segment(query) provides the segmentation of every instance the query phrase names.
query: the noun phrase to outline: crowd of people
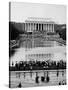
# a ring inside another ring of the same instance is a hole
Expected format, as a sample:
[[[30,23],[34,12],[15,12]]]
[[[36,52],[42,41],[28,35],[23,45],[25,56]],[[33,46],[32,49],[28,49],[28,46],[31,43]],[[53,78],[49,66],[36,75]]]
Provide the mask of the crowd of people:
[[[36,75],[35,79],[35,83],[38,84],[41,82],[44,83],[49,83],[50,79],[50,77],[48,73],[48,71],[46,77],[44,76],[39,77],[39,75]],[[58,82],[58,85],[66,85],[66,80],[62,80]],[[22,84],[21,81],[17,87],[21,88],[22,86]],[[57,72],[58,74],[57,75],[59,75],[58,70]],[[57,76],[57,77],[58,77],[59,76]]]
[[[30,70],[46,70],[50,69],[48,70],[53,69],[66,69],[66,62],[62,60],[58,61],[59,62],[53,61],[48,61],[50,60],[46,61],[39,61],[35,60],[37,61],[24,61],[16,62],[15,67],[13,62],[12,61],[12,66],[10,66],[9,70],[12,71],[16,71],[25,70],[23,71]]]

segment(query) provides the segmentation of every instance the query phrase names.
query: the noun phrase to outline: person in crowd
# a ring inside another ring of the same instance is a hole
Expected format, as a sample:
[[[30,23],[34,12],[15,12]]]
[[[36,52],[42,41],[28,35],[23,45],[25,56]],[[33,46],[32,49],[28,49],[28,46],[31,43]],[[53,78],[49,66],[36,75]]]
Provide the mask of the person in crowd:
[[[62,76],[64,76],[64,71],[62,71]]]
[[[46,82],[49,82],[50,79],[48,75],[49,74],[47,70]]]
[[[61,81],[60,80],[59,85],[61,85]]]
[[[46,82],[49,82],[50,79],[48,75],[46,78]]]
[[[57,69],[57,74],[56,74],[58,78],[59,74],[59,71]]]
[[[44,82],[45,82],[45,77],[43,76],[41,76],[41,81]]]
[[[25,80],[26,73],[24,71],[23,75],[24,73],[24,78]]]
[[[20,88],[22,87],[21,83],[21,81],[17,87]]]
[[[39,83],[39,76],[36,76],[35,81],[37,83]]]

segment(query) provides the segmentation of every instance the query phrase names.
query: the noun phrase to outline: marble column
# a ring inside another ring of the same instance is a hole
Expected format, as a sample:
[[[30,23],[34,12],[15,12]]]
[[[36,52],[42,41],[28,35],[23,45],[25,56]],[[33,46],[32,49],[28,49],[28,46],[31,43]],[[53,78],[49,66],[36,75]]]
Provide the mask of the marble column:
[[[46,30],[48,33],[48,24],[46,24]]]
[[[42,30],[42,24],[40,24],[41,32]]]
[[[45,32],[46,30],[46,23],[45,25]]]
[[[46,30],[46,23],[45,25],[45,32]]]
[[[29,24],[28,28],[29,26],[29,32],[30,30],[30,22]]]
[[[36,22],[35,24],[35,32],[36,30]]]
[[[49,31],[49,23],[47,27],[48,27],[48,33]]]
[[[25,24],[25,32],[26,30],[26,22]]]
[[[37,24],[35,22],[35,29],[36,31],[36,26]]]
[[[40,30],[40,23],[39,25],[39,32]]]
[[[34,22],[34,29],[36,32],[36,24]]]
[[[38,24],[38,31],[39,29],[39,22]]]
[[[49,23],[48,26],[48,32],[50,32],[49,29]]]
[[[52,23],[50,27],[50,32],[52,32]]]
[[[30,25],[28,22],[28,32],[30,28],[29,24]]]
[[[31,24],[30,22],[30,27],[29,31],[31,31]]]
[[[43,24],[43,29],[45,32],[45,24]]]
[[[49,30],[51,33],[51,24],[49,24]]]
[[[53,23],[52,26],[52,31],[50,32],[53,32]]]
[[[49,23],[47,27],[48,29],[48,33],[49,31]]]
[[[28,22],[27,24],[27,31],[28,29]]]
[[[34,23],[32,23],[32,27],[31,30],[34,31]]]
[[[34,32],[35,30],[35,22],[34,24]]]
[[[49,32],[50,30],[50,23],[49,25]]]
[[[26,32],[28,30],[27,27],[27,22],[26,25]]]
[[[53,32],[53,23],[52,26],[51,32]]]
[[[28,24],[28,32],[29,30],[29,22]]]
[[[54,23],[53,25],[53,33],[54,31]]]
[[[46,24],[44,24],[45,28],[44,30],[46,31]]]
[[[48,24],[48,30],[50,33],[50,24]]]
[[[35,32],[35,24],[33,22],[33,29]]]
[[[34,30],[34,22],[33,24],[33,32]]]
[[[50,32],[52,32],[52,23],[50,26]]]
[[[47,30],[47,23],[46,25],[46,32]]]
[[[46,24],[46,30],[48,33],[48,24]]]

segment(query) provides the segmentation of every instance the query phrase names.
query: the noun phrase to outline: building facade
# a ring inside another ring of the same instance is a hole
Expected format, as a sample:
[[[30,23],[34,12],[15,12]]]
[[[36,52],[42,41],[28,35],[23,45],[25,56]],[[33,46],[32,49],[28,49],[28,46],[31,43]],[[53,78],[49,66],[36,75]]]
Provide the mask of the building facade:
[[[25,20],[25,31],[29,32],[36,31],[43,31],[50,32],[54,32],[54,26],[55,22],[54,21],[50,21],[50,19],[40,18],[27,18],[29,19]]]

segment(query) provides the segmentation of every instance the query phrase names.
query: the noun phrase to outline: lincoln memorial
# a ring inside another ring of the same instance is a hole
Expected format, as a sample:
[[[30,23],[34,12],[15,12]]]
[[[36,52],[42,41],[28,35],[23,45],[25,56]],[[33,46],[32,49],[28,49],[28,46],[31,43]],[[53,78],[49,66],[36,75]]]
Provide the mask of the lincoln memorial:
[[[41,47],[53,47],[59,45],[61,46],[65,44],[62,44],[63,41],[62,38],[60,38],[59,34],[56,33],[54,29],[55,23],[55,22],[48,18],[49,19],[43,18],[37,18],[33,17],[35,18],[31,17],[29,18],[26,20],[25,20],[24,24],[25,28],[24,28],[27,33],[25,34],[20,34],[20,40],[19,40],[21,48],[22,47],[28,48]],[[28,34],[28,33],[32,33],[33,34]],[[47,34],[50,33],[52,34]]]
[[[25,20],[25,31],[30,32],[39,30],[38,31],[40,30],[41,31],[51,32],[54,32],[54,26],[55,22],[51,20],[48,18],[49,19],[43,18],[36,18],[30,17],[32,18],[27,18],[29,19]]]

